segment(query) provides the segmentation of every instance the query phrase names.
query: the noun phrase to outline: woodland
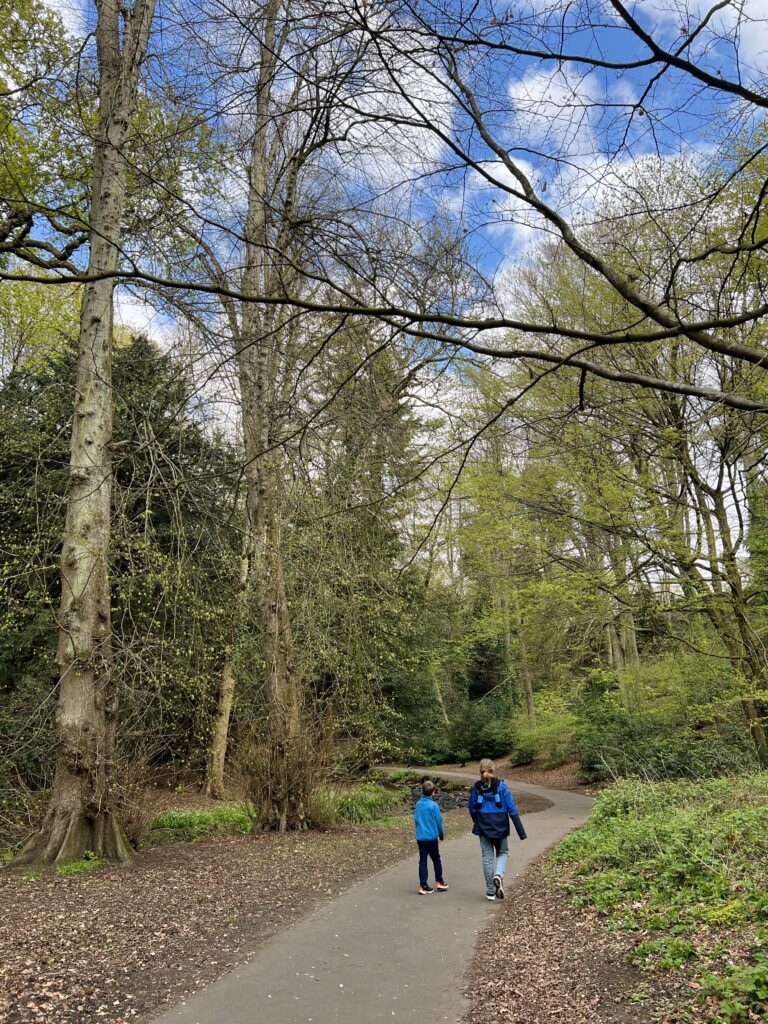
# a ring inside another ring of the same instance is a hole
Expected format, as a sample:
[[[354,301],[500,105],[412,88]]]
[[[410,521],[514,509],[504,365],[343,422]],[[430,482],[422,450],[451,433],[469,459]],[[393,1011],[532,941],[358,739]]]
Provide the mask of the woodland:
[[[20,867],[62,865],[89,856],[127,863],[140,837],[134,794],[159,779],[193,778],[214,799],[240,787],[257,827],[283,832],[315,825],[318,789],[330,779],[360,778],[377,763],[433,764],[507,755],[513,764],[577,764],[582,781],[641,780],[651,784],[748,776],[768,767],[768,487],[767,466],[768,25],[760,2],[562,0],[145,0],[54,3],[0,0],[0,842]]]

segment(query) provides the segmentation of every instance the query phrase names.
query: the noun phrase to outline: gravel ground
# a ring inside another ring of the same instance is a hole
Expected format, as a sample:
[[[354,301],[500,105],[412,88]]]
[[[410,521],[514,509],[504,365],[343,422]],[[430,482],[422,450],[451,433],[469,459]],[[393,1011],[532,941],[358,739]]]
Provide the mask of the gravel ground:
[[[478,938],[475,955],[467,975],[467,994],[472,1006],[465,1024],[643,1024],[672,1024],[683,1019],[678,1008],[684,1004],[684,994],[672,978],[644,975],[627,960],[631,942],[620,934],[608,934],[597,915],[572,909],[566,895],[547,880],[549,871],[543,854],[515,888],[513,897],[496,906],[492,923]]]
[[[292,834],[226,835],[187,844],[174,844],[147,851],[130,868],[106,868],[65,877],[50,873],[28,881],[6,869],[0,871],[0,1020],[5,1024],[91,1024],[126,1024],[145,1021],[240,964],[274,933],[361,880],[414,853],[412,822],[405,817],[381,827]],[[446,814],[447,836],[461,835],[470,823],[464,810]]]

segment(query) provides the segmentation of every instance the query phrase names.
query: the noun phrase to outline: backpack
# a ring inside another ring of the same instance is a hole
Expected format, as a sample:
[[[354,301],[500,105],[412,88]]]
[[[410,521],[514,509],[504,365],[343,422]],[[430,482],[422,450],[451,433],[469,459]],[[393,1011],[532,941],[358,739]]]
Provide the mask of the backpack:
[[[499,792],[499,788],[501,780],[497,779],[493,779],[491,785],[491,792],[496,809],[501,809],[503,805]],[[484,794],[481,792],[482,782],[478,780],[474,785],[476,805],[478,811],[480,810],[485,800],[490,798],[489,794]]]

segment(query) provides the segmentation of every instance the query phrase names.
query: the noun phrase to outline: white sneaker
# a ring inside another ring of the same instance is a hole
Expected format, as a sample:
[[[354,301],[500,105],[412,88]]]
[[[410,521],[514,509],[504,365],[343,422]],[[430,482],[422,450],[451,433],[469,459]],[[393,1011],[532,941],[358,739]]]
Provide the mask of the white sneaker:
[[[502,879],[499,875],[495,875],[493,879],[495,890],[495,897],[499,899],[504,899],[505,894],[504,891]]]
[[[490,901],[494,901],[496,900],[496,896],[497,895],[493,894],[486,893],[486,897],[485,895],[486,900]]]

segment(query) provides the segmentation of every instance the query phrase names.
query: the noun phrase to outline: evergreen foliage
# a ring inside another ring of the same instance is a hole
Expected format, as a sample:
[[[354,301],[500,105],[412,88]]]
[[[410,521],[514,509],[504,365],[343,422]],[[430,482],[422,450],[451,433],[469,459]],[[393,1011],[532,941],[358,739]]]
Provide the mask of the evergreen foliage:
[[[114,476],[115,480],[114,547],[111,561],[116,658],[123,697],[121,743],[127,759],[200,759],[205,749],[216,677],[220,667],[222,640],[238,540],[236,516],[237,451],[230,442],[205,430],[184,374],[142,337],[118,349],[115,360]],[[50,780],[55,684],[55,611],[58,595],[58,561],[68,460],[67,439],[73,404],[73,356],[69,349],[30,367],[11,372],[0,388],[0,427],[6,440],[0,453],[0,530],[5,599],[0,627],[0,782],[3,804],[9,811],[14,795],[43,788]]]

